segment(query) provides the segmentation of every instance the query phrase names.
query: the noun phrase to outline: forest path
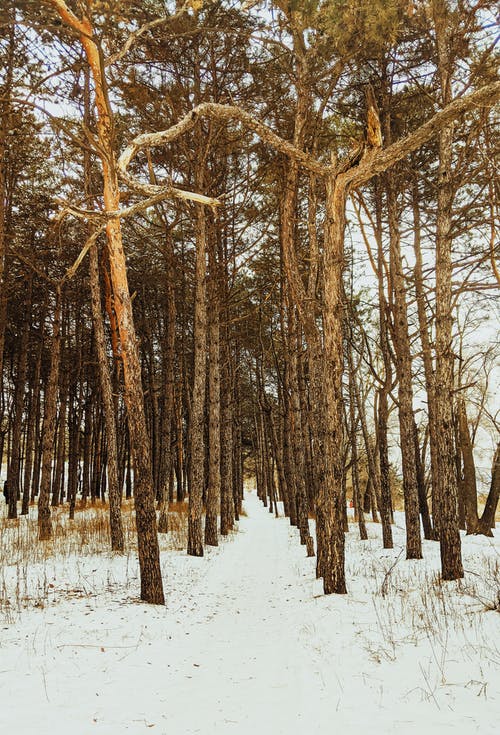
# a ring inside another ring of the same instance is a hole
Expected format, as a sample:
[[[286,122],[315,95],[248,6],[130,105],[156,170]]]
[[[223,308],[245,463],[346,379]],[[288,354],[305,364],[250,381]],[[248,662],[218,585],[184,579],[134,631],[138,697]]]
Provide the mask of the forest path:
[[[228,734],[240,735],[283,734],[326,732],[338,698],[330,696],[318,713],[318,691],[327,692],[307,642],[314,627],[311,616],[300,611],[304,596],[314,603],[310,578],[315,559],[308,559],[287,519],[275,519],[253,494],[248,492],[238,530],[217,549],[207,549],[203,559],[168,553],[162,556],[167,602],[166,607],[155,607],[117,599],[134,573],[118,558],[109,558],[111,567],[109,591],[88,595],[69,593],[45,609],[25,612],[20,622],[0,631],[0,689],[8,702],[21,704],[10,712],[0,709],[0,732],[14,731],[17,735],[67,735],[68,729],[75,735],[156,732],[167,735]],[[57,588],[61,579],[72,580],[70,587],[81,588],[104,574],[105,560],[82,557],[72,567],[67,561],[54,567],[51,586]],[[296,563],[289,553],[295,548]]]
[[[184,685],[182,677],[191,675],[190,689],[195,692],[191,710],[183,724],[190,733],[224,732],[241,734],[310,732],[315,716],[317,687],[321,685],[304,642],[307,626],[299,612],[304,590],[299,582],[302,571],[290,558],[290,536],[298,546],[298,534],[284,518],[277,521],[260,503],[254,494],[247,494],[245,501],[246,517],[241,518],[238,532],[233,542],[223,550],[224,558],[211,565],[202,587],[197,590],[201,604],[206,610],[206,620],[199,620],[190,634],[182,665],[177,669],[182,676],[174,681],[181,697]]]
[[[146,732],[171,735],[354,735],[369,728],[372,735],[468,735],[473,732],[496,735],[500,687],[497,653],[498,614],[469,613],[461,624],[465,597],[449,592],[446,617],[432,601],[439,549],[426,541],[427,562],[398,562],[404,548],[403,529],[395,525],[395,549],[381,550],[379,527],[368,523],[370,541],[361,542],[353,527],[347,538],[346,570],[350,594],[323,596],[321,580],[315,580],[315,558],[307,558],[296,531],[283,516],[277,519],[264,508],[253,493],[247,493],[238,531],[216,548],[207,548],[204,558],[189,557],[184,553],[161,553],[167,601],[166,607],[137,603],[137,559],[110,555],[52,558],[39,571],[51,593],[52,601],[26,611],[8,624],[0,621],[0,734],[29,735],[139,735]],[[481,539],[467,539],[466,563],[479,577],[485,545]],[[391,568],[391,592],[383,598],[379,588]],[[455,632],[449,623],[461,623]]]

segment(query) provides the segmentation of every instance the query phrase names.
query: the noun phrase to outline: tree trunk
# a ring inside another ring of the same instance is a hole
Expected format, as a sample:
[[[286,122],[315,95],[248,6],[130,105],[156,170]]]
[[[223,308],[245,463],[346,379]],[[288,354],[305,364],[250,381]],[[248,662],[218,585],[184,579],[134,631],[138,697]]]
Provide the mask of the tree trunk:
[[[425,540],[435,540],[435,536],[434,532],[428,506],[426,488],[424,469],[421,458],[417,426],[415,421],[413,421],[413,429],[416,473],[419,507]]]
[[[305,486],[306,476],[305,451],[303,440],[303,436],[298,373],[298,350],[300,349],[298,325],[295,318],[294,309],[290,305],[289,312],[290,347],[288,355],[289,363],[289,371],[288,376],[290,392],[291,426],[292,443],[296,473],[296,501],[297,523],[300,533],[301,544],[306,545],[310,535],[308,517],[308,504]]]
[[[436,327],[435,331],[436,353],[435,388],[435,407],[438,471],[439,532],[442,576],[445,581],[464,577],[461,555],[461,544],[458,520],[457,495],[457,479],[454,464],[454,446],[452,409],[453,393],[453,372],[454,358],[452,342],[452,235],[451,231],[453,198],[452,170],[453,125],[448,125],[439,131],[439,157],[436,238]],[[449,30],[446,0],[433,0],[433,9],[443,105],[451,101],[451,80],[448,42]]]
[[[472,447],[467,419],[467,416],[464,399],[460,398],[457,405],[460,448],[460,452],[462,456],[464,476],[464,490],[466,525],[467,534],[476,534],[479,522],[477,507],[477,496],[476,473]]]
[[[353,351],[352,344],[353,335],[351,330],[351,344],[348,348],[349,376],[349,430],[351,454],[351,473],[352,479],[353,501],[355,512],[358,522],[360,536],[361,540],[367,540],[368,537],[365,523],[363,505],[361,497],[359,482],[359,469],[358,465],[359,461],[357,445],[357,432],[356,409],[354,383],[356,377],[352,352]]]
[[[111,547],[114,552],[123,553],[124,549],[124,542],[121,512],[121,495],[119,486],[116,420],[113,398],[111,377],[107,355],[101,303],[101,292],[99,282],[99,274],[97,245],[93,243],[89,253],[89,276],[91,295],[92,316],[94,331],[94,336],[98,365],[106,435],[108,488],[109,496]]]
[[[207,342],[206,274],[206,230],[205,213],[202,205],[197,205],[196,238],[195,295],[194,328],[194,360],[190,426],[190,477],[188,531],[188,541],[187,554],[194,556],[203,556],[203,532],[202,525],[205,443],[204,434],[205,416]]]
[[[123,248],[120,218],[110,217],[106,227],[113,294],[122,354],[124,377],[124,398],[126,403],[131,446],[134,463],[134,494],[141,580],[141,599],[154,604],[164,604],[164,598],[159,555],[150,449],[146,426],[140,362],[127,277],[125,256]],[[97,132],[102,163],[104,208],[106,212],[116,212],[120,206],[120,200],[114,143],[114,121],[108,95],[103,63],[103,54],[94,35],[94,30],[89,18],[78,19],[62,0],[51,0],[63,21],[78,33],[92,73],[97,111]]]
[[[398,400],[404,500],[406,537],[406,559],[422,559],[422,554],[419,515],[418,493],[415,460],[415,448],[413,428],[414,423],[412,377],[412,363],[409,334],[406,298],[406,287],[402,262],[397,205],[392,172],[386,174],[386,185],[390,240],[390,265],[391,279],[394,296],[393,306],[394,312],[394,348],[396,356],[396,368],[398,380]]]
[[[12,435],[10,461],[8,466],[7,477],[8,499],[8,519],[17,519],[17,502],[20,495],[21,437],[26,386],[29,331],[30,329],[28,317],[31,307],[31,278],[30,280],[25,303],[26,314],[22,329],[22,333],[19,348],[18,366],[16,380],[13,414]]]
[[[30,494],[36,446],[35,437],[38,433],[38,427],[37,423],[39,412],[41,380],[40,382],[43,347],[43,340],[40,341],[37,351],[28,415],[27,418],[27,425],[25,449],[25,459],[23,489],[21,515],[27,515],[29,511]],[[40,321],[40,327],[42,334],[43,332],[45,317],[45,309],[43,315]]]
[[[57,429],[56,433],[55,458],[55,467],[53,475],[51,506],[55,507],[59,506],[63,499],[64,465],[65,459],[67,419],[68,389],[68,377],[63,370],[60,377],[59,396],[59,412]],[[66,319],[63,320],[62,343],[65,346],[67,339]],[[64,366],[64,359],[61,360]]]
[[[220,506],[220,486],[221,482],[220,471],[220,361],[218,276],[217,271],[216,251],[214,238],[210,236],[208,240],[209,248],[209,302],[210,306],[208,318],[209,357],[208,368],[209,396],[209,447],[208,458],[209,466],[205,526],[205,543],[214,546],[218,546],[217,518]]]
[[[61,290],[59,285],[56,290],[56,297],[50,351],[50,368],[45,392],[44,415],[42,430],[42,467],[38,506],[38,530],[39,540],[49,540],[52,534],[50,503],[50,498],[52,467],[56,422],[57,399],[60,355],[61,344],[60,329],[61,305]]]
[[[12,130],[12,119],[11,98],[13,89],[14,71],[14,57],[16,40],[15,35],[15,10],[12,6],[5,10],[4,19],[3,38],[7,40],[6,61],[3,71],[3,82],[1,90],[0,137],[0,397],[3,396],[3,371],[5,332],[7,315],[7,297],[5,265],[6,261],[6,246],[12,202],[12,198],[9,194],[9,150],[10,140],[9,136]],[[0,425],[2,422],[4,405],[2,400],[0,404]],[[0,459],[0,464],[3,458],[3,453]]]
[[[421,246],[421,232],[419,198],[418,186],[415,180],[412,193],[413,227],[414,236],[413,243],[415,255],[414,277],[415,285],[420,338],[422,349],[422,359],[424,367],[425,382],[427,397],[427,404],[430,445],[432,496],[432,511],[434,527],[431,538],[437,541],[439,525],[439,503],[437,498],[438,470],[437,443],[437,434],[435,416],[435,378],[432,360],[432,352],[429,334],[424,287],[424,281]]]
[[[327,182],[324,260],[324,348],[325,352],[324,389],[326,402],[325,423],[321,428],[325,439],[324,445],[327,449],[327,463],[325,479],[320,489],[317,501],[317,524],[321,527],[324,540],[322,571],[324,593],[346,593],[344,538],[342,497],[343,458],[342,387],[343,361],[343,294],[342,275],[344,264],[344,241],[345,215],[347,191],[341,180],[330,177]]]
[[[108,486],[109,498],[111,547],[114,552],[123,553],[124,549],[124,541],[121,511],[121,495],[119,481],[118,456],[118,449],[115,407],[111,374],[108,360],[102,307],[97,244],[93,242],[89,254],[89,282],[90,286],[92,318],[104,417],[106,436]],[[84,121],[88,128],[90,124],[90,82],[88,69],[85,69],[85,98]],[[85,190],[88,197],[92,196],[90,161],[87,151],[84,153],[84,168]]]
[[[495,516],[500,496],[500,442],[496,449],[492,464],[491,483],[490,488],[485,507],[477,528],[477,533],[489,536],[493,535],[491,529],[495,529]]]
[[[163,449],[158,529],[160,533],[168,533],[168,510],[170,490],[170,477],[173,465],[172,432],[174,417],[175,386],[174,373],[175,347],[175,334],[176,312],[174,279],[175,275],[173,242],[171,233],[167,230],[165,250],[164,254],[166,267],[166,292],[167,308],[163,355],[164,363],[164,383],[162,443]]]

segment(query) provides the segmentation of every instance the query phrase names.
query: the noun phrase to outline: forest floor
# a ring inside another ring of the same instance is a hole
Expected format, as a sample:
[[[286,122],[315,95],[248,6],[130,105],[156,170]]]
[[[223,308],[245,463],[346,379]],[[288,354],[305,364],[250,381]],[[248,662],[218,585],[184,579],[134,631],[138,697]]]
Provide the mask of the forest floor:
[[[315,575],[315,559],[308,559],[287,519],[276,519],[261,506],[254,493],[247,493],[238,531],[199,559],[174,550],[161,552],[167,599],[166,607],[148,606],[137,601],[138,575],[136,557],[55,555],[26,567],[3,565],[1,584],[31,589],[31,594],[18,595],[18,604],[0,608],[0,732],[18,735],[77,735],[155,732],[161,735],[274,735],[355,734],[369,729],[370,735],[498,733],[500,705],[500,610],[500,538],[462,538],[466,579],[459,583],[439,583],[439,545],[425,541],[423,561],[404,561],[402,515],[397,515],[394,550],[381,550],[379,526],[369,522],[369,541],[360,542],[355,524],[347,535],[348,596],[324,596]]]

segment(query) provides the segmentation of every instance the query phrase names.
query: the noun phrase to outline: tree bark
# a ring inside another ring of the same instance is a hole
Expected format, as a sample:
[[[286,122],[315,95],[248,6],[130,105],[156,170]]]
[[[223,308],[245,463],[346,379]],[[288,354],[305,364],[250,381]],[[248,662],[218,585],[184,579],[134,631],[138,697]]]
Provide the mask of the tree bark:
[[[113,399],[112,384],[106,348],[104,326],[102,314],[97,246],[95,242],[90,249],[89,256],[89,278],[91,294],[92,317],[101,391],[106,432],[107,464],[111,541],[112,550],[122,554],[124,550],[124,540],[121,513],[121,496],[119,484],[116,419]]]
[[[500,442],[496,449],[492,464],[491,481],[490,488],[485,507],[477,528],[477,533],[489,536],[493,535],[491,529],[495,528],[495,516],[500,496]]]
[[[56,423],[57,397],[61,343],[60,330],[61,306],[61,289],[59,285],[56,290],[56,297],[50,349],[50,368],[45,392],[44,415],[42,429],[42,467],[38,506],[38,532],[39,540],[49,540],[52,534],[50,503],[50,496],[53,454]]]
[[[475,466],[471,441],[466,412],[465,402],[463,398],[459,398],[457,407],[458,419],[459,448],[462,456],[464,477],[463,476],[464,488],[465,510],[466,526],[467,534],[476,534],[479,522],[477,507],[477,491]]]
[[[163,423],[162,440],[163,449],[160,496],[158,530],[162,533],[168,533],[168,510],[170,491],[170,479],[173,463],[172,432],[174,417],[175,385],[174,375],[176,311],[174,281],[174,256],[172,236],[170,232],[166,232],[166,243],[164,256],[166,265],[166,292],[167,308],[163,356],[164,362],[164,373]]]
[[[357,442],[357,435],[356,406],[354,384],[356,377],[352,352],[352,341],[353,337],[351,328],[351,343],[348,348],[349,380],[349,428],[351,455],[351,469],[353,500],[361,540],[367,540],[368,536],[364,516],[364,512],[359,483],[359,462]]]
[[[29,509],[30,495],[35,454],[35,436],[38,432],[37,419],[39,414],[41,365],[42,361],[43,341],[41,340],[37,349],[35,366],[33,376],[32,388],[27,419],[27,425],[25,447],[25,457],[23,489],[21,515],[28,515]],[[45,306],[44,306],[40,323],[41,332],[43,332],[45,317]]]
[[[347,190],[341,177],[328,177],[327,184],[324,259],[324,343],[325,359],[324,386],[327,424],[322,427],[328,459],[324,482],[320,488],[317,503],[317,523],[323,526],[324,545],[322,570],[324,594],[337,593],[346,593],[344,548],[345,544],[343,522],[342,493],[342,479],[344,472],[342,459],[343,433],[342,412],[343,336],[343,322],[344,314],[342,274],[344,266],[344,237]]]
[[[423,270],[421,246],[421,232],[419,198],[418,186],[415,180],[412,191],[413,230],[414,234],[413,245],[415,255],[414,278],[415,285],[420,339],[422,348],[422,359],[424,367],[425,382],[427,398],[428,424],[429,428],[431,468],[433,529],[430,539],[437,540],[439,525],[439,502],[437,496],[438,459],[437,454],[437,434],[435,416],[435,378],[432,360],[432,351],[429,334],[428,322],[426,313]]]
[[[17,502],[20,495],[20,489],[21,438],[26,384],[29,331],[30,329],[28,317],[26,316],[22,329],[22,333],[19,348],[18,366],[16,380],[13,414],[11,447],[10,460],[7,473],[8,503],[8,519],[17,519]],[[32,283],[30,279],[25,302],[26,315],[30,313],[32,299],[31,298]]]
[[[193,388],[192,393],[190,425],[190,474],[189,497],[188,538],[187,554],[194,556],[203,556],[203,531],[202,526],[205,444],[205,405],[206,383],[207,339],[206,276],[206,228],[205,213],[202,205],[197,205],[196,238],[195,291]]]
[[[453,376],[454,358],[452,344],[452,236],[451,232],[453,199],[452,170],[453,125],[449,125],[440,129],[438,138],[439,156],[436,236],[436,331],[435,335],[436,349],[435,394],[438,472],[439,530],[442,576],[445,581],[464,577],[461,555],[461,542],[459,530],[457,499],[457,479],[454,464],[454,446],[452,409],[453,399]],[[433,0],[433,9],[443,105],[447,105],[451,99],[450,59],[448,53],[447,0]]]
[[[140,362],[127,277],[126,262],[123,247],[120,218],[110,216],[106,229],[115,309],[120,339],[124,374],[124,398],[126,403],[131,446],[134,462],[134,494],[140,570],[141,574],[141,599],[154,604],[164,604],[156,521],[150,448],[146,426]],[[114,142],[114,125],[112,112],[107,91],[102,52],[96,40],[90,19],[85,16],[80,21],[62,0],[49,0],[64,22],[76,32],[84,49],[94,82],[94,89],[97,112],[97,131],[102,166],[104,208],[106,212],[116,212],[120,206],[120,200]]]
[[[213,237],[209,237],[208,241],[209,251],[209,297],[208,332],[209,348],[208,377],[209,387],[208,391],[209,409],[209,449],[208,458],[209,466],[205,526],[205,543],[214,546],[218,546],[218,535],[217,526],[220,503],[220,486],[221,482],[220,471],[220,349],[219,322],[219,296],[218,291],[219,285],[215,241]]]
[[[390,240],[390,264],[391,280],[394,296],[393,306],[394,312],[394,349],[396,356],[396,368],[398,380],[398,401],[404,500],[406,536],[406,559],[422,559],[422,554],[419,515],[418,493],[415,460],[415,447],[413,429],[414,418],[413,409],[412,366],[406,298],[406,287],[402,263],[396,195],[392,176],[390,171],[386,176],[386,185]]]

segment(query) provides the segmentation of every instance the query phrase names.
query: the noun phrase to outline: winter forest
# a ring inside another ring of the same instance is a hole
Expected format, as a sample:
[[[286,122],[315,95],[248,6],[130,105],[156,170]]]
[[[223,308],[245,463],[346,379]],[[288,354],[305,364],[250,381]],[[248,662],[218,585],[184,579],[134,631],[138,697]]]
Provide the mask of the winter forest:
[[[500,537],[495,529],[500,491],[499,344],[498,7],[488,0],[0,0],[0,443],[2,500],[0,522],[0,733],[144,733],[354,733],[369,726],[374,734],[497,732],[500,703]]]

